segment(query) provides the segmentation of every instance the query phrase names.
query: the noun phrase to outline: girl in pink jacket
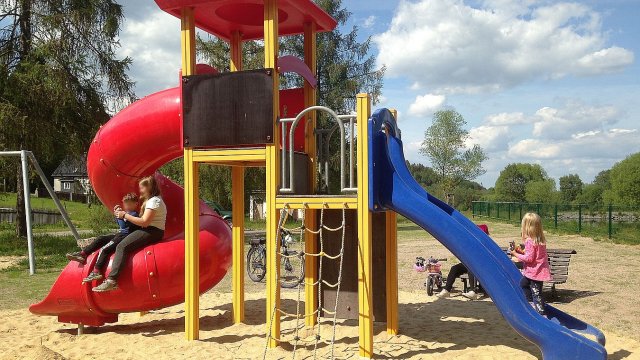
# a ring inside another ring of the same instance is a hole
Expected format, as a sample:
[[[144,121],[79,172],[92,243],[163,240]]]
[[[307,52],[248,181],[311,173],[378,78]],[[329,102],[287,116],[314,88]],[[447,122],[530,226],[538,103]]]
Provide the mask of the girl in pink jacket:
[[[544,302],[542,298],[542,290],[543,282],[552,280],[546,247],[546,241],[542,227],[542,222],[540,216],[534,213],[526,213],[522,220],[522,240],[525,246],[524,252],[518,248],[510,253],[519,259],[523,264],[523,278],[520,284],[524,292],[527,299],[533,306],[538,313],[544,315]]]

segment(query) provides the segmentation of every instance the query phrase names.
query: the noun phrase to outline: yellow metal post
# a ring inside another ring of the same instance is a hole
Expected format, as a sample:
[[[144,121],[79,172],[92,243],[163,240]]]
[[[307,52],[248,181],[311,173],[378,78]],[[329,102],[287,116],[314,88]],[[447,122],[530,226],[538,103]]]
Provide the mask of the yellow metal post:
[[[273,118],[273,125],[274,143],[266,146],[266,231],[267,249],[266,304],[267,330],[273,337],[280,338],[280,313],[273,310],[280,306],[279,265],[279,257],[278,252],[279,244],[277,227],[279,215],[276,205],[276,200],[278,181],[278,155],[277,150],[279,142],[279,132],[277,128],[277,120],[279,116],[279,80],[276,61],[279,49],[278,38],[278,5],[277,0],[264,0],[264,27],[265,67],[273,69],[273,107],[274,111]],[[278,342],[270,338],[268,342],[268,347],[276,347]]]
[[[318,302],[316,280],[317,282],[317,257],[313,256],[305,257],[305,303],[306,325],[311,327],[315,325],[317,317],[311,315],[316,311]],[[315,129],[316,125],[316,112],[310,112],[307,118],[305,144],[305,151],[309,158],[310,164],[308,176],[311,193],[315,193],[316,187],[316,170],[317,166]],[[317,54],[316,27],[315,23],[309,22],[304,24],[304,59],[306,64],[314,75],[317,73]],[[305,108],[316,105],[316,91],[309,83],[305,81],[304,86],[304,92]],[[305,253],[318,253],[317,235],[307,231],[305,234]],[[317,221],[317,211],[310,209],[305,211],[304,225],[308,229],[316,230],[318,226]]]
[[[359,309],[359,356],[365,358],[373,358],[373,328],[372,249],[372,216],[369,210],[369,195],[368,188],[369,170],[368,159],[369,155],[368,146],[368,129],[367,122],[370,115],[370,98],[368,94],[357,94],[357,130],[358,134],[357,149],[357,162],[358,166],[357,173],[358,195],[358,287]]]
[[[197,340],[199,336],[199,215],[199,196],[198,163],[193,161],[193,149],[185,146],[184,153],[185,235],[185,335],[187,340]],[[181,17],[182,75],[186,76],[195,74],[196,65],[195,58],[195,33],[194,10],[190,8],[183,8]]]
[[[244,257],[244,168],[240,166],[232,166],[232,219],[233,225],[232,229],[233,253],[232,281],[233,309],[233,315],[234,323],[240,323],[244,321],[244,270],[245,266]]]
[[[240,323],[244,321],[244,271],[245,267],[244,246],[244,168],[240,166],[232,166],[232,240],[233,244],[232,249],[233,255],[232,278],[233,314],[234,323]],[[238,71],[242,70],[242,41],[240,33],[234,30],[230,43],[231,54],[230,59],[230,72]]]
[[[230,45],[230,71],[232,72],[237,71],[241,71],[243,67],[243,57],[242,36],[238,31],[234,31],[231,38]]]
[[[398,269],[397,240],[397,214],[393,211],[386,211],[386,289],[387,329],[387,333],[391,335],[398,335]],[[397,110],[390,110],[397,122]]]

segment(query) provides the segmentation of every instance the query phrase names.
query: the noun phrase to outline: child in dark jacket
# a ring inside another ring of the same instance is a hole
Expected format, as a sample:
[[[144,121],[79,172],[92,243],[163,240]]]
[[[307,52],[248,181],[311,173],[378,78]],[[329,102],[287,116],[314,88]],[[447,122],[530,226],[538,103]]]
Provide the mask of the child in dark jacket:
[[[82,281],[84,283],[102,279],[105,266],[108,262],[110,255],[113,254],[118,244],[131,233],[140,227],[123,219],[116,219],[119,228],[117,233],[97,237],[92,243],[88,245],[79,252],[68,254],[66,255],[69,260],[76,261],[84,264],[89,254],[99,250],[99,252],[93,271]],[[124,196],[122,202],[122,208],[129,214],[133,216],[138,216],[137,208],[138,206],[138,196],[134,193],[129,193]]]

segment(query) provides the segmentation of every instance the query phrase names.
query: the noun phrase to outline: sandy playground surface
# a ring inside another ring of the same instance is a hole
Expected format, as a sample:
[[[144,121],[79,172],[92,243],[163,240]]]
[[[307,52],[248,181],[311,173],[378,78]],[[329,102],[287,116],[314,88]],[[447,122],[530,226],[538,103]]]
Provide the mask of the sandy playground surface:
[[[264,284],[247,283],[246,310],[246,324],[232,325],[230,281],[226,278],[220,285],[201,297],[201,341],[185,342],[183,331],[183,305],[155,311],[141,317],[137,314],[122,314],[118,323],[102,327],[83,336],[75,336],[75,326],[57,323],[56,318],[32,316],[26,309],[0,311],[0,359],[154,359],[263,359],[265,343],[265,317]],[[422,232],[414,234],[422,241],[414,241],[409,230],[401,239],[399,247],[400,269],[400,336],[387,336],[383,324],[376,324],[375,349],[377,359],[532,359],[541,358],[537,348],[519,336],[503,319],[490,300],[469,301],[456,294],[450,299],[435,301],[433,297],[428,297],[422,287],[423,277],[409,268],[416,255],[451,256],[436,240],[425,240]],[[599,242],[575,236],[557,236],[551,239],[556,247],[575,248],[579,254],[572,260],[569,282],[560,288],[558,299],[551,302],[556,306],[603,329],[606,335],[609,359],[640,359],[640,309],[637,305],[640,282],[640,248]],[[358,359],[357,321],[342,321],[336,329],[335,358],[340,359]],[[284,344],[282,348],[268,350],[266,359],[292,359],[292,344]],[[283,307],[290,312],[295,311],[296,290],[283,290]],[[616,258],[606,273],[593,270],[593,263],[603,258]],[[313,358],[313,346],[299,346],[295,359]],[[321,342],[317,350],[318,358],[329,358],[331,346]],[[285,330],[293,328],[295,321],[282,321],[283,338],[293,339],[293,335]],[[330,338],[332,329],[327,325],[322,328],[322,338]],[[507,239],[495,234],[496,241],[502,243]],[[612,279],[614,274],[624,274],[620,279]],[[446,267],[456,262],[451,258]]]

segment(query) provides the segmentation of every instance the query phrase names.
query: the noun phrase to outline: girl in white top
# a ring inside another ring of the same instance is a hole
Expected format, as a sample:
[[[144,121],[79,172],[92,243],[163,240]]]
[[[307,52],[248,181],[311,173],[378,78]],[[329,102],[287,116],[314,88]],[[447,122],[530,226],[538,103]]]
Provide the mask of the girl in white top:
[[[123,219],[141,227],[141,229],[134,231],[125,238],[117,245],[110,272],[106,280],[101,284],[92,289],[96,292],[104,292],[114,290],[118,288],[117,279],[129,255],[149,245],[162,240],[164,234],[167,212],[166,205],[162,199],[159,186],[156,180],[153,176],[148,176],[140,180],[139,185],[140,197],[143,201],[139,217],[128,214],[118,207],[115,208],[114,214],[118,219]]]

